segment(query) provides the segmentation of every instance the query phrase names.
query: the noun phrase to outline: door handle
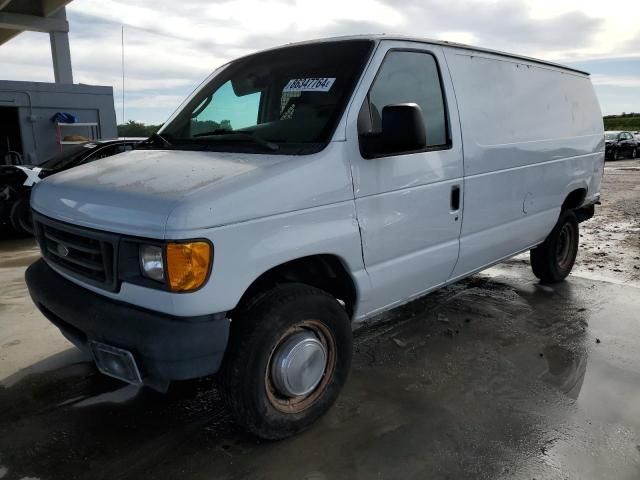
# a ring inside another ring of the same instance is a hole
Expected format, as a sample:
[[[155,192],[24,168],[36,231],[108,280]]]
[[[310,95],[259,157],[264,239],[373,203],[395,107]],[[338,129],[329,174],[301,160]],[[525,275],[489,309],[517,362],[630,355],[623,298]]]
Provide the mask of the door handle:
[[[451,189],[451,211],[454,212],[458,211],[460,208],[460,186],[458,185],[453,185]]]

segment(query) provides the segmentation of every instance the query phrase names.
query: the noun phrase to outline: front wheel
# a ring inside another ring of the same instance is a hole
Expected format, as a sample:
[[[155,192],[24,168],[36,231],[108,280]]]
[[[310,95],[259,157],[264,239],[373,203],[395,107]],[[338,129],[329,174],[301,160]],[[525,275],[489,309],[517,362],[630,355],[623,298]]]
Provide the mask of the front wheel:
[[[321,290],[305,285],[291,283],[275,287],[250,302],[233,317],[231,335],[220,376],[222,395],[228,408],[240,426],[259,437],[272,440],[286,438],[304,430],[325,413],[335,401],[348,375],[352,354],[352,335],[350,321],[344,309],[335,298]]]
[[[577,255],[579,240],[579,227],[576,215],[572,210],[565,210],[561,214],[553,230],[542,244],[530,251],[531,265],[534,275],[544,283],[556,283],[565,279],[572,270]]]
[[[634,148],[631,153],[631,159],[636,159],[637,157],[637,148]]]
[[[32,235],[33,229],[31,212],[29,202],[23,199],[19,199],[11,208],[9,218],[11,226],[16,233],[22,236],[27,236]]]

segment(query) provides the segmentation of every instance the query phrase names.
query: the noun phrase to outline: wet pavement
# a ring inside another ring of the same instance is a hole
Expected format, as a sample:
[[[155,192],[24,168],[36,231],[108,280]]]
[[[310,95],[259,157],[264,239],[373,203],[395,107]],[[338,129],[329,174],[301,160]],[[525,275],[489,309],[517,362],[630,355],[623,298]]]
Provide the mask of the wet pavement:
[[[28,301],[21,277],[25,267],[37,254],[31,241],[15,240],[0,242],[0,479],[150,478],[229,479],[351,479],[500,478],[640,479],[640,287],[638,280],[640,184],[640,169],[627,171],[621,180],[615,173],[606,176],[604,205],[594,220],[582,225],[583,243],[575,273],[566,282],[552,287],[539,285],[529,270],[527,256],[522,256],[389,313],[357,332],[353,371],[336,405],[309,431],[282,442],[262,442],[239,431],[225,414],[212,378],[173,385],[167,396],[131,387],[102,376],[39,315]],[[624,168],[631,162],[617,162],[613,168]]]

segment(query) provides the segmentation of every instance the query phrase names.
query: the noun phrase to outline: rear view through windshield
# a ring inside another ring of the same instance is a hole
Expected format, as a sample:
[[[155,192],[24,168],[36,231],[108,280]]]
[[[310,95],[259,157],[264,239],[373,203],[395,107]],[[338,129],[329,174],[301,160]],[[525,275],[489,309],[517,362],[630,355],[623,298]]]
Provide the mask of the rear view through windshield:
[[[259,150],[268,143],[272,150],[281,150],[304,144],[322,145],[329,141],[371,50],[372,42],[367,40],[351,40],[349,41],[327,42],[288,47],[257,54],[232,62],[194,97],[174,119],[161,130],[161,135],[178,148],[183,144],[214,146],[216,150],[225,150],[234,145],[243,144],[250,148]]]

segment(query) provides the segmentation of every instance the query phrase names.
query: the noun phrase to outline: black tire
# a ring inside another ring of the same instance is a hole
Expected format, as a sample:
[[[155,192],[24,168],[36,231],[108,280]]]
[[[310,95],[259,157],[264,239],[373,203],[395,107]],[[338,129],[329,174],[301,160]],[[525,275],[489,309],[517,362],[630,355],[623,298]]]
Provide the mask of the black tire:
[[[336,400],[348,376],[352,355],[352,332],[349,318],[345,310],[336,299],[322,290],[302,284],[291,283],[278,286],[260,295],[242,307],[232,319],[231,335],[219,377],[222,397],[237,424],[260,438],[272,440],[281,439],[297,434],[307,428],[325,413]],[[292,333],[295,327],[295,332],[311,331],[324,338],[323,342],[327,348],[327,362],[318,386],[305,397],[281,398],[274,387],[271,362],[275,351]]]
[[[635,148],[633,148],[631,152],[631,159],[636,159],[637,157],[637,149]]]
[[[32,220],[29,202],[25,200],[18,200],[11,208],[9,216],[9,221],[12,228],[16,233],[22,236],[31,236],[33,231],[32,224]]]
[[[618,150],[615,150],[613,154],[612,160],[613,159],[615,161],[620,160],[622,158]]]
[[[553,230],[542,244],[530,251],[531,266],[534,274],[543,283],[556,283],[565,279],[572,270],[577,255],[579,240],[579,227],[577,218],[573,210],[564,210],[561,214]]]

